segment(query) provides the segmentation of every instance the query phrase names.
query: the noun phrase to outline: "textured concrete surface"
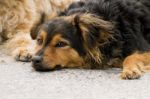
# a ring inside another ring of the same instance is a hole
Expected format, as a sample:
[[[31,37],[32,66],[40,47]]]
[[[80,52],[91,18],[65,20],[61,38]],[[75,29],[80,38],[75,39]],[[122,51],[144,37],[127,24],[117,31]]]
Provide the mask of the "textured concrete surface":
[[[137,80],[129,80],[125,81],[119,79],[119,74],[121,71],[120,69],[98,70],[80,70],[76,69],[72,70],[68,69],[64,70],[45,73],[43,73],[35,72],[30,65],[30,63],[25,63],[15,62],[12,58],[1,53],[0,54],[0,99],[149,99],[150,97],[150,74],[148,74],[144,75],[141,79]]]

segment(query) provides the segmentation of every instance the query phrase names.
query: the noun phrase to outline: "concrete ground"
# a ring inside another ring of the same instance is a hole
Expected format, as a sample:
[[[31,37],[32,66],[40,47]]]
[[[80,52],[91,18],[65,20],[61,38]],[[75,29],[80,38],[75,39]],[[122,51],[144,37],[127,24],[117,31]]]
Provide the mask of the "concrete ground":
[[[44,73],[35,72],[30,65],[30,63],[26,63],[16,62],[10,57],[6,55],[5,55],[0,52],[0,99],[149,99],[150,97],[150,74],[145,74],[141,79],[137,80],[120,80],[119,78],[119,74],[121,71],[120,69],[98,70],[89,70],[67,69],[59,71],[50,72]]]

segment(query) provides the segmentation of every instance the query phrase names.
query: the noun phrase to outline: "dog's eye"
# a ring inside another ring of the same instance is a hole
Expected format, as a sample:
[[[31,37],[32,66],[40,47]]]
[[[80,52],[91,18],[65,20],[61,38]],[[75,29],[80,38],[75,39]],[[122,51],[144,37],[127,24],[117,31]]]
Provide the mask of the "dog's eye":
[[[43,40],[41,39],[37,39],[37,42],[40,46],[43,42]]]
[[[56,44],[56,45],[54,46],[58,48],[67,46],[68,44],[64,42],[60,42]]]

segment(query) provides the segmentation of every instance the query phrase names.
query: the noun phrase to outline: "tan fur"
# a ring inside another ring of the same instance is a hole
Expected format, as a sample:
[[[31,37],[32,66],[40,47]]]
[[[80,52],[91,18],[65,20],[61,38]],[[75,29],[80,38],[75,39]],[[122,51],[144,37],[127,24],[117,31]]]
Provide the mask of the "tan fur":
[[[43,30],[42,29],[39,33],[39,34],[37,38],[36,45],[34,49],[34,51],[35,53],[39,51],[42,47],[43,45],[44,43],[45,45],[45,40],[47,36],[47,33]],[[38,46],[38,42],[41,42],[42,44],[41,46]]]
[[[63,10],[67,7],[69,6],[70,2],[74,2],[75,0],[62,0],[64,1],[60,0],[50,0],[50,3],[53,5],[52,8],[53,11],[58,11]],[[76,1],[80,1],[81,0],[76,0]]]
[[[53,69],[57,66],[60,65],[64,68],[65,67],[74,68],[78,68],[83,67],[84,62],[83,60],[74,49],[69,46],[63,47],[65,48],[56,48],[55,45],[60,42],[62,42],[62,41],[67,43],[69,45],[69,41],[66,41],[68,40],[62,38],[62,36],[58,34],[59,35],[55,35],[48,46],[45,48],[43,57],[42,66],[44,66],[44,68],[49,68]],[[45,35],[43,32],[42,34],[40,34],[42,38],[40,39],[43,39],[43,45],[46,39],[44,39],[44,34]],[[41,49],[42,47],[42,45],[39,45],[36,47]]]
[[[143,53],[137,53],[139,52],[135,53],[131,55],[126,58],[125,59],[123,63],[123,71],[121,77],[123,79],[134,79],[138,78],[145,72],[150,71],[150,53],[147,52]]]
[[[62,6],[64,10],[71,2],[76,1],[76,0],[0,0],[0,39],[0,43],[2,43],[7,40],[6,45],[5,43],[6,47],[9,53],[10,51],[16,54],[13,56],[18,56],[23,51],[21,50],[19,51],[20,48],[26,50],[31,46],[33,41],[29,38],[29,34],[32,27],[33,27],[41,20],[41,16],[43,13],[48,16],[50,16],[54,9],[57,9],[54,11],[62,10]],[[61,7],[56,6],[59,5],[60,6]],[[58,3],[58,1],[59,1],[59,4]],[[14,50],[15,48],[15,52]],[[10,49],[12,50],[9,50]],[[17,52],[19,53],[16,53]]]
[[[96,16],[91,14],[82,14],[84,15],[80,15],[79,18],[79,26],[82,32],[82,33],[84,40],[84,45],[88,53],[85,59],[88,59],[85,61],[88,61],[92,59],[94,59],[95,62],[99,64],[103,63],[102,62],[103,56],[100,51],[99,48],[100,45],[104,44],[104,42],[107,43],[109,38],[112,38],[111,34],[112,32],[113,27],[112,23],[111,23],[107,21],[103,20]],[[100,28],[101,28],[101,32],[100,34],[102,35],[99,35],[103,38],[98,40],[101,40],[99,41],[98,42],[95,47],[92,47],[92,48],[86,45],[88,45],[87,37],[88,38],[90,32],[88,31],[90,31],[87,26],[89,26],[90,25],[96,26]]]
[[[104,30],[110,30],[110,32],[113,28],[113,26],[111,22],[106,21],[99,17],[92,14],[84,14],[80,16],[81,24],[82,22],[88,25],[90,25],[90,24],[94,26],[97,26]]]
[[[11,0],[0,0],[0,7],[1,5],[0,14],[1,12],[0,19],[0,35],[4,37],[4,39],[8,39],[12,37],[17,32],[21,31],[24,32],[28,32],[28,28],[31,28],[32,24],[33,26],[34,19],[34,18],[36,15],[36,11],[35,6],[33,2],[33,0],[22,0],[18,1],[16,0],[15,2]],[[29,10],[32,9],[34,10]],[[29,21],[32,20],[33,20],[33,21]]]

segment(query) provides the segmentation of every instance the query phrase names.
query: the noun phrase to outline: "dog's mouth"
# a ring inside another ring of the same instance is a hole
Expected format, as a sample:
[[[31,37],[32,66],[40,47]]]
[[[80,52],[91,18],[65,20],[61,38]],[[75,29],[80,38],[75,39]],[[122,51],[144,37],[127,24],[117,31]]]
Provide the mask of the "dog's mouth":
[[[56,65],[55,68],[51,68],[50,66],[45,66],[41,64],[36,64],[36,65],[32,63],[32,66],[36,71],[41,72],[48,72],[62,69],[61,65]]]

